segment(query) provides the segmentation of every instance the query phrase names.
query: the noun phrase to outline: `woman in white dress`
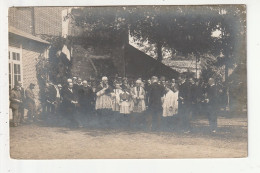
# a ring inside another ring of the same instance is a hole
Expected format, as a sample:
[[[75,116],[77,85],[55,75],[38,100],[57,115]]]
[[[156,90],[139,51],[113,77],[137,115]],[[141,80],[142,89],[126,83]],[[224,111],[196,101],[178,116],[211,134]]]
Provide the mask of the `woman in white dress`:
[[[116,83],[115,86],[115,88],[111,94],[112,98],[112,110],[116,112],[119,112],[120,110],[120,94],[124,92],[122,90],[119,83]]]
[[[175,87],[172,92],[171,88],[170,90],[171,86],[170,85],[166,85],[166,93],[164,97],[163,98],[163,106],[162,104],[163,110],[163,117],[167,117],[175,115],[178,113],[178,93],[179,93],[177,89]]]
[[[126,114],[130,114],[130,98],[131,96],[129,92],[128,92],[126,88],[123,88],[123,91],[120,95],[120,113],[126,115]]]

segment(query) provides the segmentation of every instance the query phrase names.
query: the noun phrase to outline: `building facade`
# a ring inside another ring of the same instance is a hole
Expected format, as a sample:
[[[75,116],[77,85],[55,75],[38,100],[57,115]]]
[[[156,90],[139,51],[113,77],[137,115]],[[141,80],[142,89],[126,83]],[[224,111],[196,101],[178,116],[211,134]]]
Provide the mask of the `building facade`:
[[[37,108],[41,107],[39,95],[39,84],[37,78],[37,74],[36,65],[39,57],[42,56],[48,59],[48,48],[50,47],[50,43],[45,40],[40,38],[41,35],[54,36],[62,36],[62,10],[66,9],[66,7],[52,7],[54,8],[46,7],[11,7],[8,14],[9,30],[9,58],[9,89],[12,89],[17,81],[21,81],[24,88],[26,88],[32,83],[36,84],[35,88],[36,104]]]

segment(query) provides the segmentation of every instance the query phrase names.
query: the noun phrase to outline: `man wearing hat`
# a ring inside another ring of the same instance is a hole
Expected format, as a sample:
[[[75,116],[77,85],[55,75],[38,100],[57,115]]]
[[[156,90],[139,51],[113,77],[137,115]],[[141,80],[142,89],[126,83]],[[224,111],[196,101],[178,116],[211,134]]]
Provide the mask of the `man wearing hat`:
[[[147,118],[148,130],[151,130],[152,128],[155,130],[161,129],[160,128],[162,112],[162,99],[164,95],[165,91],[163,86],[159,84],[158,83],[158,78],[155,76],[153,76],[151,80],[152,82],[152,83],[148,89],[147,95],[148,99],[148,113]]]
[[[22,102],[21,94],[20,89],[20,88],[19,84],[16,84],[14,88],[11,90],[10,97],[10,107],[12,110],[13,119],[13,123],[14,127],[18,126],[20,122],[20,116],[19,109],[20,105]]]
[[[31,83],[28,88],[27,88],[25,92],[26,98],[27,107],[28,111],[27,115],[29,119],[30,122],[32,122],[36,116],[36,112],[35,97],[33,90],[35,86],[35,84]]]

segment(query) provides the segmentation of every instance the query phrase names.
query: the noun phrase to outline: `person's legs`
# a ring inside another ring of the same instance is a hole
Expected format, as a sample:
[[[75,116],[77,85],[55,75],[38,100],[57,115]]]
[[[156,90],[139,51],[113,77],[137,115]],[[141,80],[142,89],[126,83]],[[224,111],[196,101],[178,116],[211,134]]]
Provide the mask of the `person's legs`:
[[[183,130],[186,132],[190,132],[191,129],[190,124],[191,115],[192,113],[190,108],[188,106],[183,113],[182,118],[183,116],[182,120]]]
[[[25,122],[24,113],[24,107],[25,106],[21,105],[19,106],[19,110],[18,110],[20,114],[20,121],[18,122],[22,123]]]
[[[155,130],[160,130],[161,126],[161,120],[162,114],[161,110],[155,109],[151,111],[152,121],[152,129]]]
[[[33,104],[32,103],[28,103],[28,109],[27,116],[29,121],[32,122],[33,120],[34,111]]]
[[[212,110],[212,111],[208,113],[209,119],[209,123],[210,129],[213,133],[214,132],[217,130],[217,116],[216,112]]]
[[[137,113],[133,112],[135,113],[130,114],[130,128],[133,129],[136,127],[136,123],[135,125],[136,121]]]
[[[146,112],[146,130],[149,130],[149,132],[152,128],[152,124],[153,119],[152,115],[153,117],[152,112],[153,111],[149,110]]]
[[[12,108],[13,119],[13,123],[14,127],[18,126],[19,124],[19,114],[18,109],[16,109]]]

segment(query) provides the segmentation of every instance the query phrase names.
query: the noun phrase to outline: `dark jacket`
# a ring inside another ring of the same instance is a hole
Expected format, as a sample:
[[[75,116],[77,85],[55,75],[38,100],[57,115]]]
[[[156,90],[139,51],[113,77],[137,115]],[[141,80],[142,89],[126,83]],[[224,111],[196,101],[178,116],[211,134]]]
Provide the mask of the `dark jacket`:
[[[149,87],[147,93],[148,101],[148,105],[149,109],[155,110],[162,109],[162,103],[161,99],[163,96],[165,92],[165,91],[163,86],[158,84],[159,83],[152,83]]]
[[[87,107],[91,106],[91,105],[94,101],[94,94],[92,88],[89,86],[85,87],[83,87],[79,89],[78,93],[79,95],[78,100],[79,98],[79,103],[81,107],[83,106]]]
[[[73,101],[77,101],[77,95],[75,91],[75,90],[72,89],[72,93],[68,88],[65,88],[63,91],[63,103],[65,107],[66,108],[64,109],[69,108],[75,107],[75,104],[71,103]]]
[[[208,106],[212,107],[213,108],[217,108],[219,105],[218,99],[219,95],[218,95],[219,93],[217,88],[216,85],[212,85],[214,86],[208,86],[206,91],[207,99],[209,100],[208,102]]]
[[[46,100],[47,102],[51,102],[51,103],[56,101],[57,92],[54,86],[52,85],[50,85],[47,89],[45,95],[46,93]]]

